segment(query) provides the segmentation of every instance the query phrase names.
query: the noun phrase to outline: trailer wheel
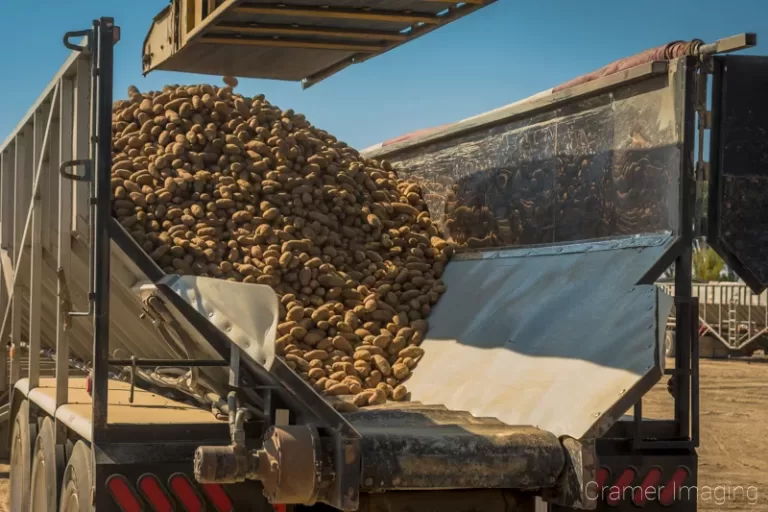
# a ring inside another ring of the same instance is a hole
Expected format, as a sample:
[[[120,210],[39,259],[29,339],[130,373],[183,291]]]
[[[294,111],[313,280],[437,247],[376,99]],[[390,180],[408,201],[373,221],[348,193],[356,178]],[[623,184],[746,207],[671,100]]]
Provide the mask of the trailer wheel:
[[[65,470],[63,478],[59,512],[91,512],[92,508],[91,503],[91,490],[93,478],[91,470],[90,457],[90,448],[83,442],[78,440],[73,449]]]
[[[30,512],[56,512],[64,463],[63,445],[56,445],[54,422],[46,416],[42,422],[35,444],[31,473],[31,489]]]
[[[11,440],[10,471],[10,510],[17,511],[26,511],[29,506],[32,440],[36,437],[36,426],[29,423],[29,402],[25,399],[20,405],[15,415]]]

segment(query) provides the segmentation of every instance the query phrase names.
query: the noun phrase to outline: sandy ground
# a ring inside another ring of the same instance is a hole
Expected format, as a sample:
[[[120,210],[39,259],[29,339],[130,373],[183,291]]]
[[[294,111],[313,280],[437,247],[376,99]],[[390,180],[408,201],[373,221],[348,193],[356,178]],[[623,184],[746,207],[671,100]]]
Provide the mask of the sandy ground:
[[[747,360],[701,360],[701,439],[699,467],[699,489],[710,488],[709,498],[700,495],[699,510],[768,511],[768,392],[768,360],[764,359]],[[672,401],[666,390],[666,377],[644,400],[644,412],[648,417],[669,418],[672,410]],[[0,512],[8,512],[8,466],[0,464]]]
[[[700,400],[699,495],[699,510],[743,510],[768,511],[768,387],[768,359],[751,359],[747,360],[702,360],[700,364]],[[650,417],[671,418],[672,401],[665,388],[667,377],[643,400],[644,414]]]

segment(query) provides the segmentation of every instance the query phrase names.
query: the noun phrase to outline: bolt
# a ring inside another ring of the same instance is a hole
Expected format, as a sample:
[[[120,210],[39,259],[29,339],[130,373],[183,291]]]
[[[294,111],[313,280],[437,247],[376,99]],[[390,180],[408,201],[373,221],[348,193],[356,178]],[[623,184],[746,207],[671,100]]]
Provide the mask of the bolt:
[[[619,393],[620,395],[625,393],[626,391],[626,389],[621,389]]]
[[[596,418],[598,418],[599,417],[601,413],[599,412],[595,412],[594,414],[593,412],[593,417]]]

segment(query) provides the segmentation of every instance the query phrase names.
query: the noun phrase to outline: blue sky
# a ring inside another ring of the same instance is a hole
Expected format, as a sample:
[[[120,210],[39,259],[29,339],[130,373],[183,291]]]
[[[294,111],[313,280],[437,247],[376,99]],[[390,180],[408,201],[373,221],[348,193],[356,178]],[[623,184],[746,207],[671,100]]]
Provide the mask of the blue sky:
[[[753,53],[768,54],[768,0],[645,0],[637,3],[624,0],[551,0],[545,1],[499,0],[495,4],[424,37],[363,64],[353,66],[304,92],[298,83],[243,80],[237,90],[245,94],[264,93],[273,104],[305,113],[310,121],[360,149],[410,131],[457,120],[502,106],[628,55],[677,39],[701,38],[708,41],[746,31],[757,32],[764,40]],[[115,98],[125,97],[128,85],[135,84],[142,90],[157,89],[167,83],[220,83],[219,77],[157,72],[141,77],[141,44],[155,14],[167,4],[166,0],[54,0],[18,1],[0,0],[0,46],[3,50],[0,78],[0,141],[5,139],[63,62],[68,52],[60,43],[64,31],[89,28],[92,18],[112,16],[122,28],[122,40],[116,49]]]

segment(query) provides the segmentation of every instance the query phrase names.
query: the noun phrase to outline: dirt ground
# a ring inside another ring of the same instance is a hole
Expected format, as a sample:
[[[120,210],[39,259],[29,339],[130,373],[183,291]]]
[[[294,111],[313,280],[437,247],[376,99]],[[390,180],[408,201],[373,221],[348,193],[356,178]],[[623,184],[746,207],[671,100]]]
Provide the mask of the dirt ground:
[[[743,510],[768,511],[768,393],[768,360],[755,358],[744,360],[702,360],[700,366],[700,408],[699,487],[699,510]],[[643,401],[644,415],[658,418],[671,417],[672,401],[666,390],[666,377]]]
[[[701,360],[701,445],[699,449],[699,511],[730,510],[768,511],[768,411],[768,359],[745,360]],[[650,417],[669,418],[672,410],[672,401],[666,390],[666,378],[643,400],[644,414]],[[0,512],[8,512],[8,466],[0,464]]]

